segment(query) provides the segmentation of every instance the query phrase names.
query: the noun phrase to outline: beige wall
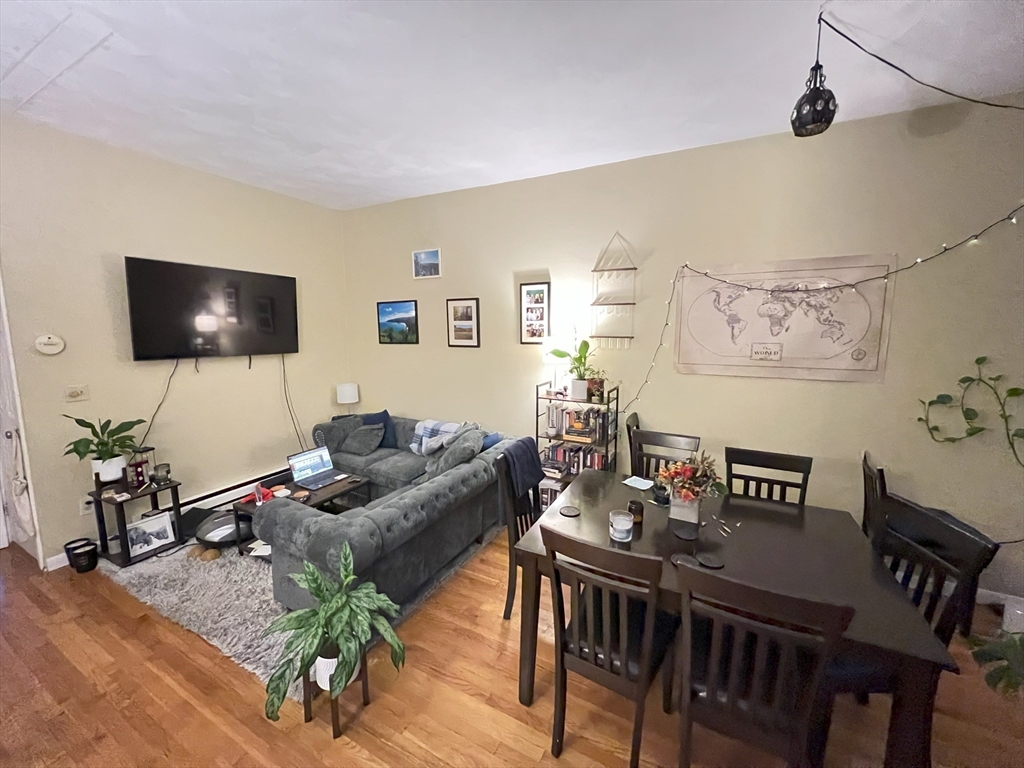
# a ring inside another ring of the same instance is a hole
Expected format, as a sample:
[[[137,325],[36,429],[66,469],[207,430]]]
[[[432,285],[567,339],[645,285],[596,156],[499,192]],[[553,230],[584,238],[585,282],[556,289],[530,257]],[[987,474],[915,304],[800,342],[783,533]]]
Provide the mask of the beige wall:
[[[359,382],[366,407],[387,407],[403,415],[479,422],[518,434],[533,434],[533,385],[548,375],[538,347],[518,345],[516,283],[523,277],[550,272],[556,334],[589,331],[590,268],[616,229],[634,244],[641,262],[633,348],[600,353],[599,362],[632,395],[643,379],[662,323],[670,279],[678,266],[896,251],[902,265],[983,227],[1020,203],[1024,186],[1024,143],[1019,115],[957,106],[835,125],[824,135],[809,140],[780,135],[642,159],[531,180],[386,204],[344,214],[346,260],[350,279],[345,287],[353,379]],[[978,355],[987,354],[1014,385],[1024,383],[1022,227],[1006,224],[975,245],[897,278],[885,383],[871,384],[681,375],[673,372],[667,346],[637,409],[646,426],[702,436],[703,446],[720,457],[725,444],[808,454],[815,458],[809,502],[839,507],[861,516],[860,454],[867,448],[886,465],[894,491],[954,512],[999,540],[1024,537],[1024,474],[995,432],[955,446],[933,444],[917,422],[919,398],[950,391]],[[422,342],[417,346],[380,346],[375,339],[375,301],[416,298],[420,304]],[[448,349],[445,336],[445,298],[474,296],[481,298],[481,349]],[[1024,594],[1021,544],[1004,547],[986,582],[993,588]],[[444,276],[439,280],[412,280],[410,251],[440,246]],[[986,402],[987,425],[998,427]]]
[[[289,383],[304,431],[333,412],[333,385],[346,380],[344,320],[339,308],[344,280],[341,221],[339,213],[16,119],[5,119],[0,129],[0,260],[7,297],[45,556],[57,555],[66,539],[96,533],[92,519],[79,516],[78,500],[91,486],[88,464],[62,455],[64,444],[79,436],[79,429],[60,414],[112,419],[149,418],[162,392],[171,361],[132,363],[122,257],[130,255],[291,275],[298,278],[300,354],[288,356]],[[281,467],[297,445],[284,405],[279,357],[255,357],[249,371],[247,358],[201,359],[197,374],[191,361],[182,361],[148,441],[183,484],[183,496],[195,495]],[[68,345],[62,354],[48,358],[34,351],[33,340],[44,332],[62,336]],[[92,400],[82,403],[64,403],[63,391],[66,384],[88,384]]]

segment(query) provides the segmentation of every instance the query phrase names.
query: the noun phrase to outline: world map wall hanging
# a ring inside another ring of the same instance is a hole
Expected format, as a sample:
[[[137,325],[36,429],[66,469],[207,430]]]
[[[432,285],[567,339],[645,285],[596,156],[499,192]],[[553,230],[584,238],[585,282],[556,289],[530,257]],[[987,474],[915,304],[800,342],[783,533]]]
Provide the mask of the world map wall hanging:
[[[751,264],[716,265],[706,270],[712,277],[681,270],[681,293],[677,308],[675,366],[680,373],[877,382],[884,378],[891,305],[896,281],[877,279],[851,287],[853,283],[886,274],[897,266],[896,255],[823,257]]]

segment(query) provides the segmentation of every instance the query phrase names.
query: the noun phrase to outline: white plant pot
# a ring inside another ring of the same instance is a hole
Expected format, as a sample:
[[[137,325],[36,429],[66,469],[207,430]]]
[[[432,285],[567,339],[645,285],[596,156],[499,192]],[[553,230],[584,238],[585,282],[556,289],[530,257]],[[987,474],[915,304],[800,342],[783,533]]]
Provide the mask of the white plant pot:
[[[588,381],[584,379],[572,379],[570,385],[570,397],[574,400],[587,400]]]
[[[319,688],[326,691],[330,691],[330,678],[337,666],[337,658],[326,658],[317,656],[314,665],[314,674],[315,680]],[[352,674],[346,686],[358,677],[361,669],[361,658],[358,659]]]
[[[700,500],[696,499],[689,501],[685,501],[673,493],[670,496],[670,503],[669,518],[675,520],[691,523],[699,523],[699,518]]]
[[[122,472],[127,465],[127,457],[123,455],[104,461],[96,460],[92,460],[93,471],[98,474],[101,481],[115,481],[121,479]]]

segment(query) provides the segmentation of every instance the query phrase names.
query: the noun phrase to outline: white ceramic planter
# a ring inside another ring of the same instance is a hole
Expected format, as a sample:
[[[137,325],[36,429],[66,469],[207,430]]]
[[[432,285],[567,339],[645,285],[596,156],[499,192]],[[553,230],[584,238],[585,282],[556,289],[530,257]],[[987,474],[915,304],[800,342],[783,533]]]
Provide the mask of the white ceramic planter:
[[[127,457],[123,455],[104,461],[96,460],[92,460],[92,468],[94,473],[98,474],[101,481],[115,481],[120,479],[123,471],[127,465]]]
[[[587,380],[572,379],[570,385],[570,397],[574,400],[587,400],[587,394],[588,384]]]
[[[700,499],[696,499],[689,501],[685,501],[674,494],[670,494],[670,503],[669,518],[672,519],[695,524],[699,522]]]
[[[330,691],[330,678],[337,666],[337,658],[326,658],[318,656],[314,664],[314,675],[317,685],[323,690]],[[358,659],[352,675],[349,680],[346,686],[358,677],[361,669],[361,659]]]

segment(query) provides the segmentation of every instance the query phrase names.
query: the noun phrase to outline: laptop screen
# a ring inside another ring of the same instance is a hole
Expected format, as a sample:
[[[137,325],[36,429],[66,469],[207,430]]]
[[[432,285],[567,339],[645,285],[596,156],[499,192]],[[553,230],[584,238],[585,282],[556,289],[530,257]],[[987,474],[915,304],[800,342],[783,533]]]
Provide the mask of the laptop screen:
[[[288,460],[295,481],[302,480],[321,472],[333,469],[332,463],[327,447],[321,447],[312,450],[290,456]]]

